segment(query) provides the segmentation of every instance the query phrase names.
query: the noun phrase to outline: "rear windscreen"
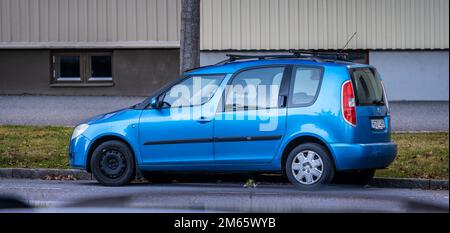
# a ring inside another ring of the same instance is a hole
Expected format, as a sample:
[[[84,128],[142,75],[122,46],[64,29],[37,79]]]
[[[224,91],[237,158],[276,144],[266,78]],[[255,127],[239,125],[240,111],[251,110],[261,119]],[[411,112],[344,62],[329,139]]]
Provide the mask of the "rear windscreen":
[[[351,70],[352,78],[353,83],[356,94],[356,101],[357,105],[384,105],[383,90],[382,86],[381,81],[375,71],[369,68],[357,68]]]

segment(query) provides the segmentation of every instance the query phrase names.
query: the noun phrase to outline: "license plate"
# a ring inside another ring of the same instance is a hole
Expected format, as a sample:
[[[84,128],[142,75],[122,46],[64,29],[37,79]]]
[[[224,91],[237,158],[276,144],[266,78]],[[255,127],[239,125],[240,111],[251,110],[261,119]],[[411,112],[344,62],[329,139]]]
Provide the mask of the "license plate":
[[[374,130],[384,130],[385,128],[385,123],[384,119],[371,119],[371,128]]]

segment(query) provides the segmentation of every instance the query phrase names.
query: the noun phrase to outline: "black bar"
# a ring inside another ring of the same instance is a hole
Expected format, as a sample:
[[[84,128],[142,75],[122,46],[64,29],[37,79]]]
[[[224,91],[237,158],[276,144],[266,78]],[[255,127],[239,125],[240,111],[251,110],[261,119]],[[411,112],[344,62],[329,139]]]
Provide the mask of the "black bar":
[[[145,142],[144,145],[152,145],[171,144],[192,143],[196,143],[217,142],[227,142],[248,141],[258,141],[273,140],[277,140],[281,139],[282,135],[274,135],[272,136],[252,136],[238,137],[216,138],[207,138],[191,139],[173,140],[159,141],[155,141]]]
[[[214,142],[229,142],[246,141],[258,141],[273,140],[277,140],[281,139],[282,136],[280,135],[275,135],[273,136],[257,136],[241,137],[237,137],[219,138],[214,138]]]
[[[161,141],[157,141],[145,142],[144,145],[152,145],[169,144],[173,144],[190,143],[200,143],[213,142],[213,139],[211,138],[203,138],[205,139],[199,138],[201,139],[191,139],[173,140]]]
[[[347,214],[343,213],[327,214],[319,214],[249,213],[170,213],[136,214],[67,214],[63,213],[43,214],[0,214],[0,223],[5,232],[19,232],[26,229],[32,232],[42,230],[46,232],[165,232],[298,232],[315,231],[319,228],[323,232],[364,232],[368,231],[379,232],[387,232],[402,228],[401,232],[414,232],[418,231],[427,232],[445,230],[448,225],[448,214]],[[194,220],[208,221],[207,227],[186,225],[187,220],[191,222]],[[261,220],[259,226],[247,224],[248,220],[254,221],[259,219],[266,220],[264,225]],[[180,223],[186,222],[182,226],[176,225]]]

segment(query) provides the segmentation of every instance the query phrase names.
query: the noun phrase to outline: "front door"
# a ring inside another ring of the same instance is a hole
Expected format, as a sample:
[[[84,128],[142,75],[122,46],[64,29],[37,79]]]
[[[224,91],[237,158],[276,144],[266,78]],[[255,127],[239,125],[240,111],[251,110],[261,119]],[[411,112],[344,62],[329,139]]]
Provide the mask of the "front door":
[[[224,76],[220,75],[210,75],[208,76],[194,76],[186,78],[171,88],[160,97],[163,103],[162,107],[157,109],[149,109],[143,110],[140,120],[139,128],[142,160],[145,165],[157,165],[212,164],[214,159],[213,142],[213,116],[203,114],[209,106],[210,100],[218,88]]]
[[[214,129],[214,140],[215,164],[258,164],[270,162],[275,156],[280,144],[285,131],[286,119],[285,97],[284,90],[286,77],[284,77],[286,66],[271,66],[269,67],[257,68],[240,72],[235,76],[232,79],[225,94],[225,99],[223,107],[216,115]]]

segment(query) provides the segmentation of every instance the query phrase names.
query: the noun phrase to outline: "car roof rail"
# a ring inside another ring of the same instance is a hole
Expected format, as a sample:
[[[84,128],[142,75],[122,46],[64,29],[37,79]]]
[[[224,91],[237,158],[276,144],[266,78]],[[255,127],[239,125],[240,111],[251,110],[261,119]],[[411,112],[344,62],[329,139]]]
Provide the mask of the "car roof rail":
[[[303,57],[305,56],[309,56],[322,59],[325,60],[335,60],[348,61],[348,53],[340,52],[327,52],[317,51],[299,50],[289,50],[289,52],[295,55]]]
[[[319,52],[300,50],[289,50],[289,54],[273,54],[255,55],[233,54],[225,54],[229,58],[214,64],[217,65],[222,65],[236,61],[243,60],[259,60],[280,59],[298,59],[313,60],[317,62],[342,60],[340,61],[348,61],[347,58],[348,54],[339,52]]]

